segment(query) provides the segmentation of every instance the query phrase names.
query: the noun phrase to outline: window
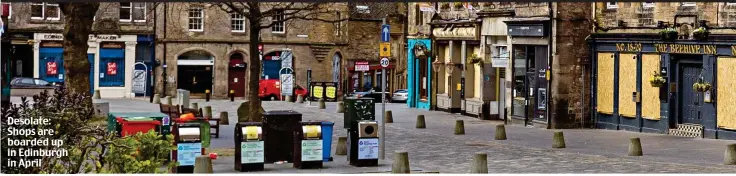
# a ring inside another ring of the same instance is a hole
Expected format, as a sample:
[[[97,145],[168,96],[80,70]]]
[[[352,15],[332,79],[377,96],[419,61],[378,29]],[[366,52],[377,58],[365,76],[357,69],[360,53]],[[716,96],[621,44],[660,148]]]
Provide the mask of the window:
[[[285,18],[284,10],[275,10],[276,15],[273,17],[272,18],[272,23],[274,23],[274,24],[271,29],[272,33],[284,33],[285,31],[285,22],[283,21]]]
[[[653,2],[643,2],[642,5],[642,7],[647,8],[651,8],[655,7],[655,3]]]
[[[193,7],[188,10],[189,19],[189,23],[188,27],[189,31],[203,31],[203,19],[204,15],[203,8],[201,7]]]
[[[681,6],[685,6],[690,7],[696,6],[696,2],[681,2]]]
[[[4,4],[8,4],[8,10],[9,8],[8,13],[8,19],[11,19],[12,15],[12,7],[11,3],[7,2],[2,2],[3,6]]]
[[[416,18],[415,22],[416,20],[416,25],[422,25],[424,24],[423,20],[424,16],[423,13],[420,8],[421,8],[420,5],[417,5],[416,8]]]
[[[43,2],[45,3],[32,3],[31,6],[31,19],[46,20],[59,20],[60,18],[60,14],[59,5],[56,3],[47,3]]]
[[[127,22],[132,22],[130,21],[139,22],[145,22],[146,20],[146,4],[144,3],[122,2],[120,4],[120,21]]]
[[[607,3],[607,8],[610,9],[617,9],[618,7],[618,6],[617,2],[607,2],[606,5]]]
[[[245,32],[245,20],[243,15],[239,13],[231,13],[231,31],[234,32]]]
[[[729,6],[736,6],[736,2],[727,2],[726,5]],[[11,11],[12,13],[12,10]]]
[[[339,21],[334,24],[335,34],[333,35],[338,36],[342,35],[341,34],[342,28],[342,21]],[[342,19],[341,14],[340,12],[336,12],[336,16],[337,20],[338,20]]]

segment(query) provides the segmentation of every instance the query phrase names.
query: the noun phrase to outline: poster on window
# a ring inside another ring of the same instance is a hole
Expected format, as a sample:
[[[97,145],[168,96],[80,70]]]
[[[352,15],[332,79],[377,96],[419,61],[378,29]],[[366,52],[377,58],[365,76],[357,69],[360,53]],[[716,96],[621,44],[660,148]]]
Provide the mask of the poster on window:
[[[58,72],[57,62],[47,62],[46,65],[47,75],[56,75]]]
[[[107,75],[116,75],[117,73],[117,64],[114,62],[108,62],[107,65]]]

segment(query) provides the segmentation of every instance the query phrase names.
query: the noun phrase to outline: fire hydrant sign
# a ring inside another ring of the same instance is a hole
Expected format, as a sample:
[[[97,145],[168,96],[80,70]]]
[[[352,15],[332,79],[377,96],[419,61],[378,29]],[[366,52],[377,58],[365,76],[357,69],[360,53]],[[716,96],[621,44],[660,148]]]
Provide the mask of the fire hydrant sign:
[[[321,140],[302,140],[301,143],[302,147],[301,148],[301,161],[319,161],[323,160],[322,155],[323,157],[323,148],[322,150],[323,141]]]
[[[193,166],[195,162],[196,157],[202,155],[201,151],[202,147],[202,143],[178,143],[177,146],[177,159],[179,163],[180,166]]]
[[[379,149],[379,139],[377,138],[369,138],[365,139],[359,139],[358,144],[358,158],[359,160],[364,159],[378,159]]]
[[[107,74],[110,75],[116,75],[117,73],[117,64],[114,62],[108,62],[107,65]]]
[[[252,142],[241,142],[241,163],[264,163],[264,141],[254,141]]]
[[[57,64],[56,62],[47,62],[46,65],[47,72],[45,73],[48,75],[56,75],[58,73],[58,69]]]

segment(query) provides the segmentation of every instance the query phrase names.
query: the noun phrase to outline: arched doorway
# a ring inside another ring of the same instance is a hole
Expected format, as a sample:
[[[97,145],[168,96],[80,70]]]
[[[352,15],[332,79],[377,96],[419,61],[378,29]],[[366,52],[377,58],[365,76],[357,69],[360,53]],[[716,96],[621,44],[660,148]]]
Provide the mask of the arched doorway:
[[[230,56],[229,62],[228,79],[228,89],[234,92],[234,97],[244,97],[245,95],[246,83],[247,85],[246,77],[246,73],[247,63],[243,62],[244,58],[243,54],[239,53],[235,53]]]
[[[207,52],[200,50],[192,50],[178,56],[177,61],[177,88],[182,89],[189,90],[191,94],[204,94],[208,90],[212,90],[214,77],[213,78],[214,56]]]

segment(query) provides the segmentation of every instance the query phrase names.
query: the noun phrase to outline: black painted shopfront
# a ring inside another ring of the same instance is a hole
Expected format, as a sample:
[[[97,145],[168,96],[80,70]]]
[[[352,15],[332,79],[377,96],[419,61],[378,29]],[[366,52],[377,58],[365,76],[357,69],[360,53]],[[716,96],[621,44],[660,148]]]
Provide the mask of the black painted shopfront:
[[[661,41],[654,35],[594,35],[591,41],[593,74],[592,80],[592,106],[597,128],[654,133],[668,133],[682,124],[702,126],[702,137],[707,138],[736,139],[736,110],[732,110],[736,102],[736,72],[732,71],[736,65],[736,40],[711,40],[705,41],[691,40]],[[666,82],[659,84],[652,79],[662,77]],[[710,89],[696,89],[697,86],[708,84]]]

